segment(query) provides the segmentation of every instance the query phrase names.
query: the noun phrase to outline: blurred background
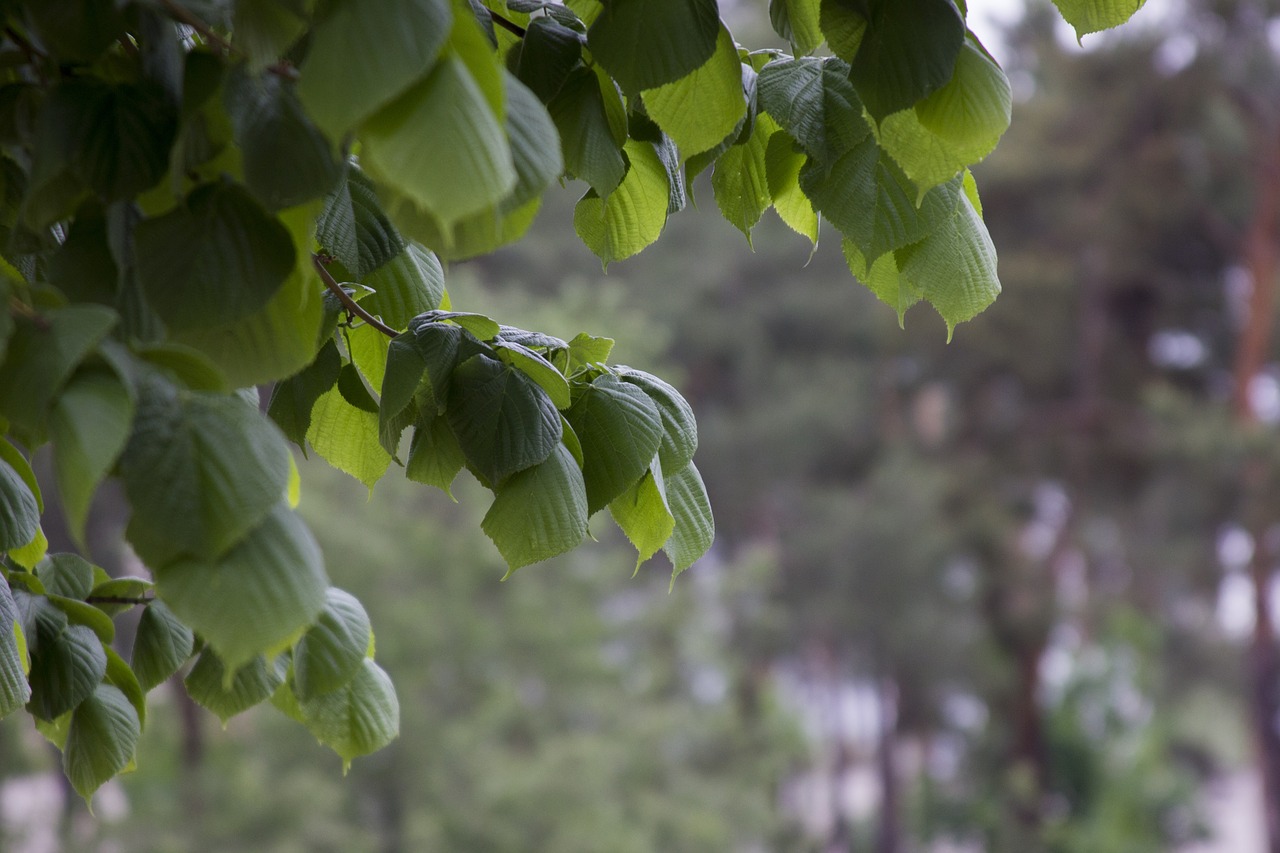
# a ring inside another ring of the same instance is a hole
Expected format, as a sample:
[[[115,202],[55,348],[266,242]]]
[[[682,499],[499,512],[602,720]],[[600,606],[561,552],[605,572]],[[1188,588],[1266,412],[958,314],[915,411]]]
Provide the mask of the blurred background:
[[[373,619],[380,661],[395,679],[403,712],[400,740],[350,769],[268,706],[233,719],[226,730],[168,685],[154,692],[138,770],[102,790],[93,816],[62,788],[56,757],[19,714],[0,725],[0,849],[16,851],[425,851],[943,853],[1266,853],[1280,850],[1280,686],[1275,619],[1280,603],[1280,375],[1274,329],[1280,241],[1280,5],[1259,0],[1168,0],[1148,6],[1124,30],[1077,43],[1044,2],[970,0],[970,16],[1009,74],[1016,99],[1012,130],[977,173],[1006,291],[994,307],[947,339],[940,319],[918,306],[899,330],[894,313],[851,280],[832,231],[815,252],[769,213],[754,234],[754,250],[717,215],[706,179],[693,186],[699,207],[674,216],[658,245],[604,273],[570,228],[576,186],[550,195],[533,232],[515,247],[448,272],[454,304],[568,338],[581,330],[616,337],[615,359],[670,377],[694,404],[702,433],[698,458],[717,516],[717,545],[668,592],[669,568],[659,556],[631,579],[631,557],[606,517],[592,522],[597,542],[511,577],[480,530],[484,493],[459,481],[457,502],[391,475],[372,494],[316,460],[303,464],[303,511],[323,545],[332,582],[358,592]],[[100,495],[94,558],[113,571],[131,571],[119,549],[119,497]],[[722,4],[740,43],[773,45],[764,0]]]

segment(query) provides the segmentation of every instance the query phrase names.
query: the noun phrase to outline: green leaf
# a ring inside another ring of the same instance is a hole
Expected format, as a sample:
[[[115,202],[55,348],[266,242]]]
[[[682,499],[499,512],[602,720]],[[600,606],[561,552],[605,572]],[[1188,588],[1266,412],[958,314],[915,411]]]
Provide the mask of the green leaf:
[[[948,83],[916,105],[914,110],[905,110],[886,117],[880,126],[880,144],[903,168],[906,174],[923,190],[948,181],[966,166],[980,160],[992,151],[1010,123],[1012,102],[1009,82],[999,67],[971,42],[966,42],[956,62],[954,74]]]
[[[40,514],[36,498],[21,475],[5,459],[0,459],[0,552],[20,548],[33,540],[40,528]]]
[[[190,628],[182,624],[163,601],[156,600],[149,603],[143,611],[136,633],[131,658],[132,667],[143,690],[150,691],[173,675],[194,652],[194,635]]]
[[[657,405],[646,392],[636,385],[605,374],[583,389],[566,415],[581,444],[584,458],[583,471],[590,515],[606,506],[638,481],[658,451],[664,434],[662,418]]]
[[[127,390],[112,371],[95,369],[79,373],[55,400],[49,419],[49,432],[53,442],[54,473],[70,532],[79,543],[83,541],[85,524],[94,493],[114,464],[126,443],[132,423],[134,404]]]
[[[901,276],[896,257],[893,253],[885,253],[868,268],[865,258],[854,243],[847,238],[842,241],[843,252],[850,270],[856,278],[882,301],[897,312],[900,326],[904,324],[906,311],[923,298],[921,291],[910,281]]]
[[[593,188],[576,205],[574,215],[575,230],[586,245],[607,267],[610,262],[632,256],[654,242],[662,232],[667,216],[669,185],[665,167],[651,144],[629,140],[624,147],[630,162],[630,168],[620,185],[604,201]]]
[[[1145,5],[1145,0],[1054,0],[1055,5],[1064,18],[1074,29],[1078,39],[1082,39],[1084,35],[1118,26],[1126,21]]]
[[[557,409],[567,409],[571,405],[570,388],[567,380],[547,359],[538,353],[522,345],[497,339],[493,345],[499,360],[516,367],[533,379],[547,394]]]
[[[440,262],[432,252],[417,244],[409,244],[406,249],[362,281],[376,291],[362,301],[362,307],[381,318],[386,324],[397,330],[407,329],[411,319],[425,312],[438,308],[445,292],[444,274]]]
[[[76,791],[87,801],[102,784],[122,771],[133,761],[141,729],[138,713],[123,691],[113,685],[101,684],[77,707],[72,715],[63,755],[64,772]]]
[[[286,647],[322,611],[327,583],[321,553],[305,523],[281,504],[237,545],[217,560],[180,559],[157,571],[157,591],[175,615],[206,639],[228,667],[238,667],[259,654],[268,654]]]
[[[869,113],[878,121],[890,114],[912,106],[947,83],[950,78],[965,35],[964,20],[952,0],[867,0],[867,26],[857,52],[850,64],[849,78]]]
[[[15,322],[5,361],[0,367],[0,415],[22,428],[40,433],[53,398],[80,362],[106,335],[116,323],[117,315],[103,306],[79,304],[52,310],[44,314],[39,323],[23,318]]]
[[[577,68],[570,74],[548,108],[559,135],[565,168],[570,174],[587,182],[600,198],[607,198],[627,174],[628,163],[610,125],[607,104],[620,105],[618,94],[611,81],[603,80],[588,68]]]
[[[39,578],[47,594],[83,600],[90,592],[94,585],[94,566],[78,555],[69,553],[48,555],[35,568],[34,574]]]
[[[448,424],[448,419],[442,414],[421,414],[415,424],[406,469],[406,477],[412,481],[437,487],[453,497],[450,488],[452,483],[465,464],[465,456]]]
[[[819,0],[770,0],[769,9],[771,22],[778,35],[789,41],[797,55],[809,55],[822,43],[824,37],[819,24]]]
[[[720,27],[715,50],[707,61],[683,77],[665,85],[643,91],[642,97],[649,116],[668,134],[679,148],[683,158],[712,148],[733,133],[746,116],[747,109],[742,80],[742,69],[733,40],[726,28]]]
[[[772,61],[760,71],[757,83],[757,97],[760,108],[768,114],[815,159],[825,162],[833,161],[865,139],[871,132],[862,115],[862,104],[847,77],[848,66],[836,59],[803,58]]]
[[[315,697],[341,688],[354,678],[366,656],[372,635],[370,621],[361,603],[351,594],[336,588],[327,590],[325,608],[316,622],[296,645],[293,654],[294,691],[300,701],[305,702]]]
[[[352,680],[342,688],[319,696],[300,705],[305,724],[319,742],[335,751],[348,766],[352,759],[381,749],[399,735],[399,707],[393,684],[384,671],[367,657]]]
[[[453,324],[435,321],[438,312],[432,312],[411,322],[410,327],[412,345],[422,361],[431,390],[431,396],[437,412],[443,412],[447,403],[451,378],[457,362],[461,344],[465,335],[463,328]]]
[[[606,363],[612,351],[615,342],[612,338],[592,336],[586,333],[580,333],[568,342],[570,373],[575,374],[581,369],[598,364]]]
[[[358,0],[343,0],[329,4],[327,15],[317,21],[310,34],[311,44],[300,74],[299,95],[308,113],[330,137],[338,141],[350,130],[421,78],[432,68],[449,34],[453,16],[448,0],[396,0],[392,3],[372,4]]]
[[[721,26],[716,0],[610,0],[588,30],[588,45],[594,57],[622,87],[624,91],[632,94],[678,80],[705,63],[714,51]]]
[[[658,552],[669,540],[674,530],[674,518],[667,505],[661,470],[656,459],[637,483],[612,501],[609,505],[611,515],[638,552],[637,567]]]
[[[674,529],[671,537],[663,549],[671,561],[674,568],[672,580],[702,556],[710,547],[714,539],[714,520],[702,479],[695,465],[691,463],[676,474],[666,474],[664,486],[668,505],[674,518]]]
[[[305,113],[294,90],[294,84],[277,74],[265,73],[251,76],[241,68],[230,73],[225,92],[226,107],[241,154],[245,183],[266,208],[274,210],[293,206],[324,195],[338,182],[342,169],[328,142]]]
[[[712,177],[712,185],[716,203],[725,219],[741,231],[750,242],[752,229],[772,203],[768,179],[767,156],[769,140],[779,128],[767,115],[759,115],[751,135],[745,143],[731,146],[717,161]]]
[[[579,545],[586,536],[588,515],[586,491],[582,473],[569,450],[558,442],[545,460],[512,476],[496,489],[494,501],[482,522],[482,529],[495,544],[509,567],[508,575],[517,568],[561,554]]]
[[[295,267],[295,249],[290,233],[279,220],[265,211],[243,187],[224,180],[196,188],[179,207],[160,217],[144,220],[136,228],[137,274],[150,304],[170,328],[177,330],[230,323],[245,318],[263,308],[279,290]]]
[[[815,248],[819,237],[818,218],[811,202],[799,185],[799,176],[806,159],[802,149],[787,133],[777,132],[770,137],[766,149],[766,169],[768,186],[774,209],[786,225],[809,240]]]
[[[543,103],[549,103],[559,92],[572,71],[580,62],[582,45],[580,35],[548,15],[530,20],[520,47],[516,75]]]
[[[867,28],[867,19],[855,7],[854,0],[821,0],[820,5],[819,20],[822,31],[833,54],[847,62],[851,61],[857,53]]]
[[[32,599],[33,614],[27,634],[31,655],[29,712],[35,717],[50,721],[74,708],[93,692],[105,673],[107,662],[102,642],[94,632],[86,626],[69,624],[66,615],[44,597],[24,595],[14,597],[21,604],[22,598]]]
[[[260,72],[278,60],[306,29],[307,21],[299,12],[298,5],[288,0],[237,0],[232,20],[233,44],[248,57],[250,69],[255,73]]]
[[[370,119],[362,129],[363,161],[369,172],[400,191],[447,226],[462,218],[496,204],[516,187],[517,176],[504,129],[486,94],[462,55],[447,51],[427,77]],[[422,139],[432,139],[431,156],[423,156]],[[455,32],[474,25],[462,20],[455,27]]]
[[[85,600],[93,599],[92,605],[107,615],[113,617],[132,608],[136,602],[108,601],[104,599],[141,599],[155,586],[151,581],[136,577],[121,577],[97,582]]]
[[[27,703],[30,697],[30,690],[26,675],[26,639],[19,623],[17,606],[7,582],[0,582],[0,720]]]
[[[115,633],[114,624],[110,617],[97,608],[80,600],[51,593],[47,596],[49,603],[64,613],[72,624],[89,628],[104,645],[113,641]]]
[[[37,528],[35,536],[30,542],[18,548],[9,550],[8,557],[11,562],[28,570],[47,554],[48,541],[42,529]]]
[[[306,435],[311,423],[313,407],[320,396],[335,386],[342,366],[342,359],[334,343],[330,340],[321,349],[313,363],[296,375],[275,385],[268,408],[268,414],[280,428],[287,438],[306,452]]]
[[[661,420],[663,431],[658,453],[663,470],[678,471],[690,464],[698,445],[698,433],[693,409],[681,394],[672,386],[654,375],[620,365],[616,370],[620,379],[641,389],[656,404]]]
[[[95,0],[62,0],[50,3],[37,2],[24,4],[25,11],[32,26],[39,35],[40,42],[62,59],[88,62],[94,59],[124,33],[125,17],[116,5]]]
[[[359,480],[369,489],[384,475],[391,462],[391,456],[382,446],[379,440],[379,418],[376,407],[371,411],[351,405],[336,386],[320,396],[314,406],[307,438],[314,450],[331,465]]]
[[[374,399],[354,363],[346,363],[340,368],[337,389],[343,399],[351,406],[364,412],[373,413],[378,413],[378,403]]]
[[[357,277],[361,279],[402,253],[407,243],[384,212],[373,184],[355,164],[349,161],[343,171],[341,180],[326,196],[324,208],[316,224],[316,238],[326,252],[336,258]]]
[[[505,125],[517,178],[514,188],[501,202],[501,209],[507,211],[514,210],[540,197],[544,189],[562,173],[565,167],[558,132],[546,108],[532,91],[511,74],[505,72],[506,104]]]
[[[828,167],[811,160],[800,172],[800,184],[819,212],[856,244],[865,257],[873,261],[884,253],[921,240],[954,211],[960,183],[959,179],[929,191],[917,207],[916,188],[897,164],[876,143],[874,137],[868,137]]]
[[[213,558],[227,550],[266,517],[285,492],[290,456],[278,430],[255,408],[240,398],[201,392],[178,391],[166,382],[151,380],[141,384],[133,433],[119,464],[126,493],[134,510],[135,528],[173,546],[176,551]],[[144,550],[139,553],[152,569],[160,568]]]
[[[107,669],[104,679],[106,683],[119,689],[126,697],[134,708],[141,724],[145,724],[146,714],[146,696],[139,683],[136,676],[130,667],[119,654],[109,647],[103,647],[107,657]]]
[[[224,725],[232,717],[268,699],[285,680],[285,668],[281,660],[268,661],[263,655],[257,655],[232,673],[228,672],[222,660],[210,649],[205,649],[198,658],[184,680],[184,686],[193,701],[217,715]]]
[[[484,355],[476,355],[460,363],[453,371],[447,415],[449,424],[468,462],[493,486],[498,486],[511,475],[544,461],[561,440],[561,421],[554,403],[536,382],[520,370]]]

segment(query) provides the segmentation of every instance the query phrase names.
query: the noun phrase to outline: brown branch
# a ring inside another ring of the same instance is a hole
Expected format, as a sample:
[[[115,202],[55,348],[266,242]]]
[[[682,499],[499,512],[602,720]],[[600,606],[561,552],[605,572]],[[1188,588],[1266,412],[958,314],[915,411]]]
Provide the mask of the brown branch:
[[[356,316],[391,338],[398,337],[400,333],[385,324],[362,308],[358,304],[341,286],[328,271],[319,257],[312,255],[313,264],[327,287],[342,304],[349,314]]]
[[[145,605],[155,600],[154,597],[103,596],[91,596],[85,598],[85,602],[89,604],[111,604],[134,605]]]
[[[493,23],[510,32],[519,38],[524,38],[526,34],[526,29],[518,25],[499,14],[490,10],[490,15],[492,19]]]
[[[220,35],[213,30],[209,25],[174,0],[160,0],[161,4],[174,19],[192,28],[209,43],[225,55],[240,52]]]

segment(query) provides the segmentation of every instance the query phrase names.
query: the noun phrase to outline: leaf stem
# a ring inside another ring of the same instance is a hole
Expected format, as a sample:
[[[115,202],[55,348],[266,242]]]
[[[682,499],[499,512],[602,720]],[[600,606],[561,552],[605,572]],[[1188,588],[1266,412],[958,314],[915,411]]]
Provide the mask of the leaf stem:
[[[111,604],[134,605],[146,605],[155,600],[154,597],[103,596],[91,596],[85,598],[85,602],[89,604]]]
[[[512,33],[519,38],[524,38],[526,34],[527,30],[499,14],[490,10],[490,16],[494,23],[504,29]]]
[[[362,308],[358,304],[336,281],[328,271],[319,257],[313,254],[313,264],[327,287],[342,304],[349,314],[356,316],[389,337],[393,338],[398,337],[400,333],[386,325]]]

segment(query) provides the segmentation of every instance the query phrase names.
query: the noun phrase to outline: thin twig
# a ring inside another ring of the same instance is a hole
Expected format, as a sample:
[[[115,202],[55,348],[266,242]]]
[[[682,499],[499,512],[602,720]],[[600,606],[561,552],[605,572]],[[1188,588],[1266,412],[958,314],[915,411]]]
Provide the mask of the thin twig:
[[[526,34],[526,29],[518,25],[499,14],[490,10],[490,15],[494,23],[504,29],[512,33],[519,38],[524,38]]]
[[[333,293],[349,313],[359,318],[389,337],[394,338],[399,336],[399,332],[386,325],[358,305],[335,280],[325,267],[319,257],[313,255],[313,263],[329,291]]]
[[[160,0],[161,4],[173,18],[190,27],[203,37],[206,41],[215,47],[223,54],[229,54],[238,53],[238,50],[225,39],[217,33],[206,23],[174,0]]]
[[[101,596],[91,596],[84,599],[87,604],[95,604],[145,605],[155,600],[154,597]]]

